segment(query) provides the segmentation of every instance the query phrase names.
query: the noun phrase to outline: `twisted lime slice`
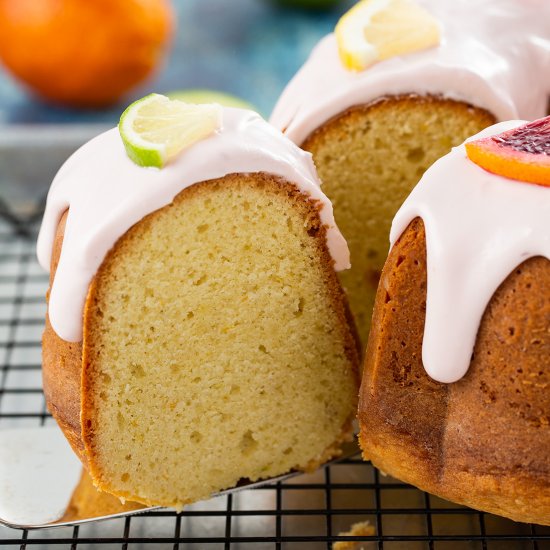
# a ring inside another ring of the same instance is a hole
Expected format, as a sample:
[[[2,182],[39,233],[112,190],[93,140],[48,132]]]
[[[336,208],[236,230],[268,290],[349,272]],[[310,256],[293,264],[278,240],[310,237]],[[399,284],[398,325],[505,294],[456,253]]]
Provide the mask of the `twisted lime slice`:
[[[222,109],[220,105],[214,104],[196,105],[177,100],[172,100],[160,94],[151,94],[131,104],[122,114],[119,124],[119,131],[129,158],[140,166],[161,168],[167,163],[179,155],[184,149],[209,136],[221,127]]]

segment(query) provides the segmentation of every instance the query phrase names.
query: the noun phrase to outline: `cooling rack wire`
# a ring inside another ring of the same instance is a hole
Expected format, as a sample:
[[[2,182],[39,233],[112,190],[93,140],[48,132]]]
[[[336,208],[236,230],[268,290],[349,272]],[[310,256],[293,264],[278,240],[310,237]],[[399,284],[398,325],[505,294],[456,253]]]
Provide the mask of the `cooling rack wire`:
[[[18,530],[0,526],[0,546],[25,549],[141,549],[200,550],[205,549],[248,550],[380,549],[433,550],[498,550],[509,549],[550,550],[550,528],[519,524],[449,503],[383,475],[356,455],[310,475],[301,475],[280,483],[213,499],[190,506],[180,513],[169,510],[155,511],[134,516],[56,529]],[[40,341],[45,311],[45,294],[48,278],[38,265],[35,256],[35,242],[41,212],[22,221],[0,206],[0,429],[52,425],[53,421],[46,408],[41,388]],[[359,535],[346,535],[353,524],[369,521],[372,531]]]

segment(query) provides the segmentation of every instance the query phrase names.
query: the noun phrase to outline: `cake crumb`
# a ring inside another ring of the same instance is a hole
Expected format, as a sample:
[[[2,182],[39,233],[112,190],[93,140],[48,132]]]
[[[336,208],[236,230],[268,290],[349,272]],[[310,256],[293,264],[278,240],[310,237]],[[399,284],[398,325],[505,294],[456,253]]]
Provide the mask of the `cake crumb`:
[[[352,525],[350,530],[345,532],[340,532],[338,536],[375,536],[375,528],[367,521],[362,522],[359,522]],[[367,550],[372,543],[364,541],[341,541],[333,543],[333,550]]]

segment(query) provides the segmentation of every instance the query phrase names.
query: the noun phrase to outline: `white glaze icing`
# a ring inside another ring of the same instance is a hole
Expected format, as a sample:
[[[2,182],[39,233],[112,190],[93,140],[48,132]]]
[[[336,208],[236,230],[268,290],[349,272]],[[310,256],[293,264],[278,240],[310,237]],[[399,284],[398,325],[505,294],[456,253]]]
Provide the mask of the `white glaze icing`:
[[[546,0],[458,0],[417,0],[441,22],[442,40],[438,47],[382,61],[360,72],[346,70],[340,60],[334,35],[330,34],[318,44],[307,61],[287,86],[273,111],[270,121],[296,143],[301,144],[317,127],[346,109],[356,105],[365,104],[384,96],[402,94],[433,94],[464,101],[488,110],[499,120],[539,118],[545,116],[550,92],[550,2]]]
[[[322,191],[311,156],[300,149],[252,111],[224,107],[222,128],[215,134],[193,145],[163,169],[138,167],[127,157],[117,129],[101,134],[78,150],[63,166],[52,183],[38,240],[38,259],[44,269],[49,269],[56,229],[62,214],[69,209],[62,251],[50,295],[49,318],[56,333],[66,341],[75,342],[82,339],[82,313],[89,284],[110,248],[133,225],[146,215],[170,203],[181,190],[196,183],[222,177],[228,174],[263,172],[282,177],[321,205],[320,216],[327,229],[327,244],[338,271],[349,267],[349,252],[345,241],[335,224],[331,204]]]
[[[481,318],[492,296],[499,286],[518,265],[535,255],[550,258],[550,188],[509,179],[489,173],[468,159],[463,144],[439,160],[429,169],[398,212],[392,224],[390,239],[392,246],[414,218],[421,217],[425,225],[427,249],[427,304],[422,356],[424,366],[428,374],[436,380],[447,383],[454,382],[461,378],[468,370]],[[469,140],[494,135],[521,125],[522,121],[509,121],[492,126]]]

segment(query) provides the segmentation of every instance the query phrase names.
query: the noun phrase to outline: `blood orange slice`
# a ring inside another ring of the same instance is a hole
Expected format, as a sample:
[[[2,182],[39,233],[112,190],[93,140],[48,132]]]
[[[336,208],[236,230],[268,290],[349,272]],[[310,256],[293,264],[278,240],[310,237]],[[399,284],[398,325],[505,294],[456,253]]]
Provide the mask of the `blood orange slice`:
[[[550,116],[493,136],[472,141],[466,144],[466,149],[468,156],[472,161],[490,172],[513,179],[542,185],[550,186]]]

